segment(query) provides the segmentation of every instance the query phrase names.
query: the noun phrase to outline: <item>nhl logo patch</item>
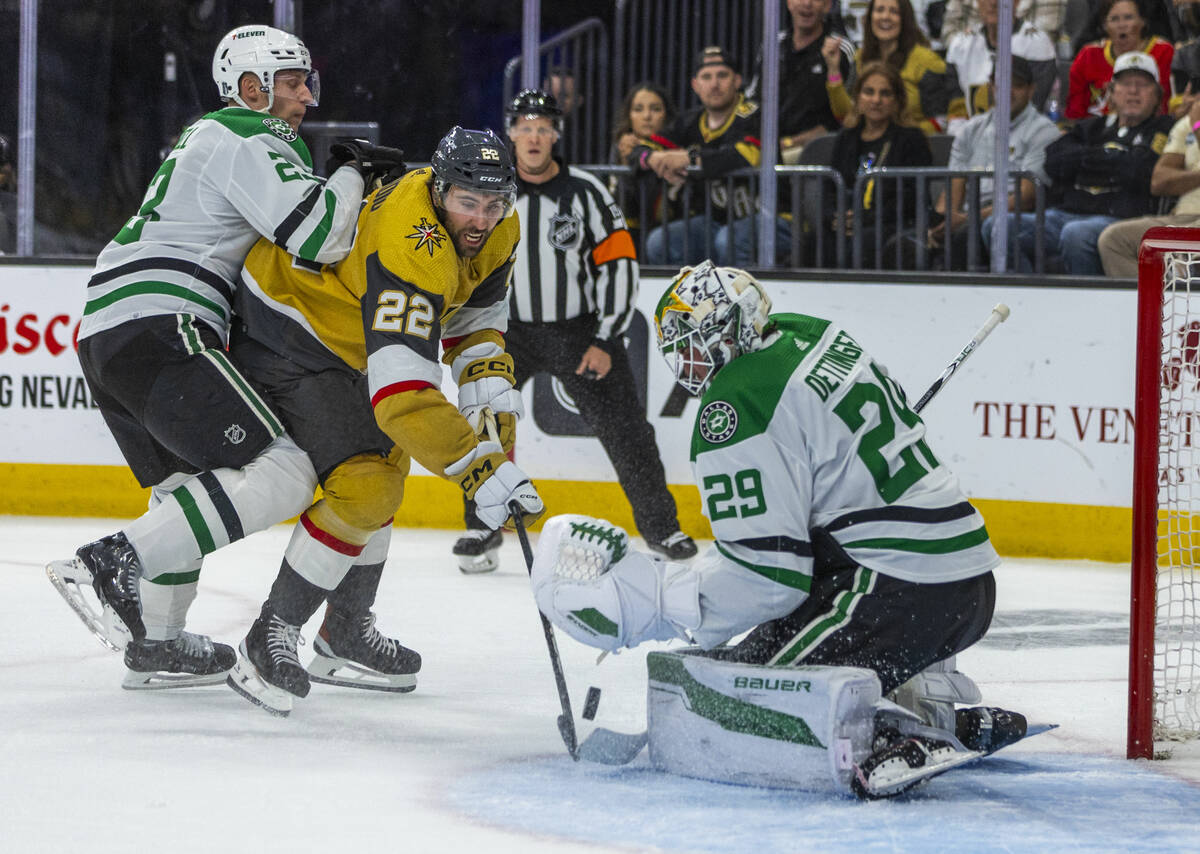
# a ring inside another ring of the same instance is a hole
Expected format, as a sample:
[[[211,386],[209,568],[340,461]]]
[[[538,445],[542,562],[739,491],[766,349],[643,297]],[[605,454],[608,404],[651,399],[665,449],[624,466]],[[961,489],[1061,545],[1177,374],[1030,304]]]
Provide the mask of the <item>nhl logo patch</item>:
[[[224,430],[224,434],[227,440],[234,445],[239,444],[246,439],[246,431],[237,424],[232,424]]]
[[[720,444],[730,439],[736,431],[738,422],[738,417],[735,409],[729,404],[723,401],[716,401],[706,406],[701,412],[698,420],[700,434],[705,441],[711,444]]]
[[[297,132],[284,120],[274,117],[263,118],[263,124],[274,134],[286,142],[291,142],[297,139]]]
[[[548,238],[551,245],[560,250],[567,250],[577,248],[581,242],[582,234],[582,222],[580,218],[570,213],[563,214],[559,213],[550,219],[548,231]]]

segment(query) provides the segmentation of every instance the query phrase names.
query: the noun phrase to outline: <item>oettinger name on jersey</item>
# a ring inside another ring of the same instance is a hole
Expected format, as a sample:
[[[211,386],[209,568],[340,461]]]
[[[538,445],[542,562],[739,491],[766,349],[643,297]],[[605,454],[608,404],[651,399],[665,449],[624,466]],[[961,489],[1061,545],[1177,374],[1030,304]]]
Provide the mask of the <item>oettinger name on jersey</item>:
[[[699,419],[699,430],[705,441],[711,444],[720,444],[730,439],[736,431],[738,423],[738,415],[733,406],[723,401],[714,401],[706,406],[700,414]]]

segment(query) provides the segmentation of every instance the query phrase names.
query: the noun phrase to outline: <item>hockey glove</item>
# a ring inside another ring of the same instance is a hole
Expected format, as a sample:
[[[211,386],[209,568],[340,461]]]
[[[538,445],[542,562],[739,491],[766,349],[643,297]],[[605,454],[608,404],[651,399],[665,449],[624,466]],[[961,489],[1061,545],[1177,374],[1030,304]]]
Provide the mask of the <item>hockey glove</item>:
[[[507,451],[512,445],[504,442],[505,421],[511,422],[510,434],[515,428],[515,420],[524,415],[523,400],[514,386],[514,364],[511,356],[490,341],[465,349],[452,363],[452,372],[459,387],[458,408],[476,433],[483,433],[483,413],[489,409],[496,414],[501,431],[501,439]],[[505,419],[500,416],[511,413],[511,418]]]
[[[510,517],[509,505],[515,501],[527,526],[544,514],[544,505],[527,475],[513,463],[506,459],[499,444],[491,441],[481,442],[468,454],[446,468],[446,474],[458,481],[467,497],[475,502],[475,514],[490,530],[505,526]]]
[[[406,168],[403,151],[397,148],[375,145],[365,139],[341,139],[330,146],[330,156],[326,163],[326,174],[330,175],[343,165],[350,164],[359,171],[368,187],[376,178],[386,183],[401,176]]]

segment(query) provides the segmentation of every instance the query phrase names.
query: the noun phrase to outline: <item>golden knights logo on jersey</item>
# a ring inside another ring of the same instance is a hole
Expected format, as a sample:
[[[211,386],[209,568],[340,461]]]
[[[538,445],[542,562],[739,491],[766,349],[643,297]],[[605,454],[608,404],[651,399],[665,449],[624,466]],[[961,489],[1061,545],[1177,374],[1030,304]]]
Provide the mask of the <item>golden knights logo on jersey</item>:
[[[417,240],[413,247],[414,251],[418,251],[423,247],[427,248],[429,255],[433,256],[435,249],[441,248],[446,236],[441,232],[438,224],[429,222],[426,217],[422,216],[420,222],[411,227],[415,230],[405,238]]]
[[[582,240],[583,223],[579,217],[570,213],[560,213],[550,218],[547,234],[549,242],[558,250],[568,250],[577,248]]]

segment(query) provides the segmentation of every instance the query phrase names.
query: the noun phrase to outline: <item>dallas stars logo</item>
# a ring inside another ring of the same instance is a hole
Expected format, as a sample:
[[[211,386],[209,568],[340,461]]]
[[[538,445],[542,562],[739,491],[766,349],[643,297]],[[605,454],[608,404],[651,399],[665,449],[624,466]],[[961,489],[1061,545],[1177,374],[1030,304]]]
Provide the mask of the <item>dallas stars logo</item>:
[[[437,223],[429,223],[426,218],[422,217],[420,223],[413,226],[414,232],[405,237],[417,241],[414,247],[414,251],[419,251],[422,247],[426,247],[430,256],[434,254],[435,249],[441,248],[445,237]]]
[[[694,311],[693,307],[687,304],[680,296],[674,286],[664,294],[655,310],[655,321],[660,340],[662,336],[662,327],[668,312],[679,312],[685,314],[689,314]]]
[[[706,406],[700,414],[698,421],[699,430],[705,441],[711,444],[720,444],[731,438],[737,430],[738,418],[736,410],[729,404],[723,401],[716,401]]]

